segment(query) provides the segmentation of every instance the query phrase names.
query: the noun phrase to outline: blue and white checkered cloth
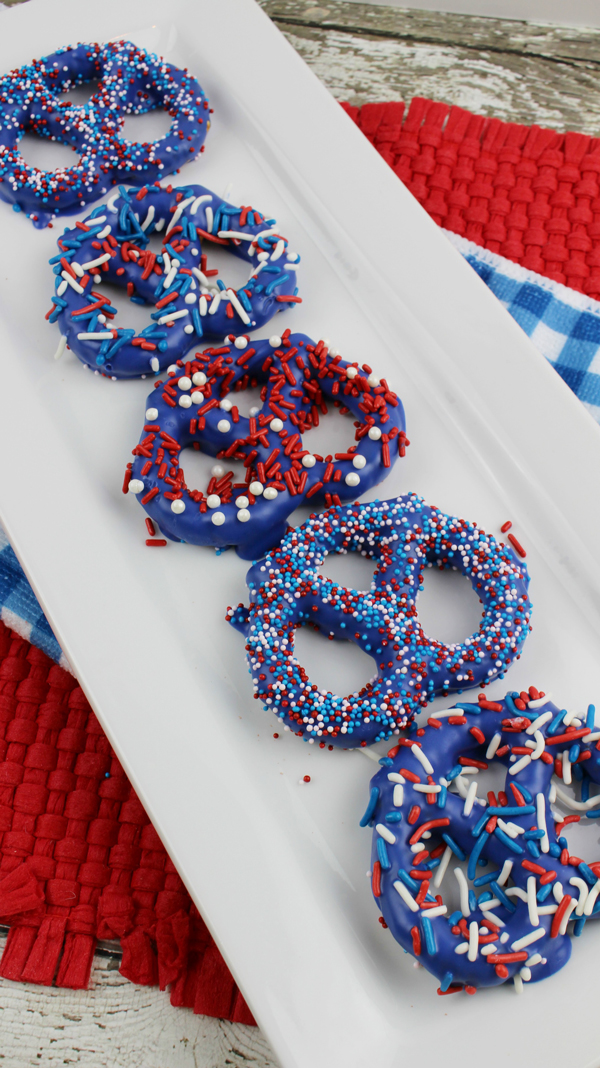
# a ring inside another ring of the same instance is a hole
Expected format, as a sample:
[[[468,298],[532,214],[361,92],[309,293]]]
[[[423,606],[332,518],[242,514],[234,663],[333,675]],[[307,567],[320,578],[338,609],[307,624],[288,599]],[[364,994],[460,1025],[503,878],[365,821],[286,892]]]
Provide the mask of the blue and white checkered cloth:
[[[4,532],[0,526],[0,618],[5,625],[36,646],[66,669],[71,670],[62,651]]]
[[[600,303],[562,285],[536,274],[449,231],[444,231],[453,245],[457,248],[526,333],[532,342],[552,365],[596,420],[600,423]],[[38,647],[67,670],[71,670],[63,653],[3,531],[0,526],[0,617],[5,624]]]
[[[596,420],[600,423],[600,303],[561,284],[534,273],[451,232],[444,231],[451,242],[462,254],[525,332],[532,342],[551,364]]]

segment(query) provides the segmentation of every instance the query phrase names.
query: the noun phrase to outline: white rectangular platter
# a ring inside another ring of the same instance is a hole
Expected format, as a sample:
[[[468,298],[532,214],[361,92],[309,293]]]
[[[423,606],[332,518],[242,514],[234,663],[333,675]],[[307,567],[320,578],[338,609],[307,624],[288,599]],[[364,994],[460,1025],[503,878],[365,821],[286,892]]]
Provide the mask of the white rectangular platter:
[[[319,750],[288,734],[273,739],[278,724],[253,701],[240,636],[224,622],[225,606],[245,600],[245,565],[235,556],[182,545],[146,550],[143,511],[120,493],[123,471],[140,431],[148,382],[112,382],[84,371],[72,354],[53,362],[58,333],[44,322],[53,283],[48,264],[59,228],[39,232],[0,203],[0,516],[70,662],[284,1068],[339,1068],[460,1065],[466,1055],[491,1068],[512,1064],[590,1066],[600,1059],[595,1023],[600,928],[589,925],[564,972],[517,997],[510,987],[469,996],[436,997],[434,980],[412,963],[379,925],[368,882],[370,834],[358,827],[374,765],[358,753]],[[508,517],[528,551],[535,626],[521,659],[490,694],[534,684],[579,707],[600,695],[600,432],[585,411],[252,0],[103,0],[34,0],[1,16],[0,69],[4,71],[66,43],[125,36],[197,74],[216,111],[205,154],[182,173],[180,182],[199,182],[273,214],[303,260],[299,279],[304,303],[276,322],[334,341],[346,358],[365,360],[392,383],[405,402],[411,447],[379,492],[384,498],[412,489],[450,513],[474,519],[494,534]],[[365,682],[371,672],[340,648],[315,639],[301,644],[317,682]],[[455,583],[448,587],[458,606],[434,617],[439,637],[464,638],[473,609]],[[598,857],[598,828],[585,831],[585,857]],[[576,1028],[567,1024],[566,999],[578,1007]]]

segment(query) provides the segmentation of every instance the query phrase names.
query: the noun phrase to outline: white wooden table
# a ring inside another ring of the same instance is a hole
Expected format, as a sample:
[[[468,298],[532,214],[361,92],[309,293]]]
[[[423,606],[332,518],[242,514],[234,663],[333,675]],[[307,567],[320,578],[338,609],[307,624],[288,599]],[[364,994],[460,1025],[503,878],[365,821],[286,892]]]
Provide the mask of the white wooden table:
[[[378,100],[408,100],[415,95],[428,96],[509,121],[547,125],[559,130],[572,129],[593,134],[600,132],[600,30],[549,27],[505,20],[407,10],[335,0],[318,5],[312,0],[262,0],[262,6],[335,97],[356,104]],[[258,1029],[194,1015],[191,1010],[171,1008],[167,995],[156,988],[137,987],[119,975],[119,955],[116,951],[96,953],[89,990],[77,992],[14,983],[0,979],[0,1068],[54,1068],[73,1064],[86,1068],[272,1068],[277,1062]],[[2,11],[2,33],[10,32],[10,11]],[[6,936],[0,933],[0,953]]]

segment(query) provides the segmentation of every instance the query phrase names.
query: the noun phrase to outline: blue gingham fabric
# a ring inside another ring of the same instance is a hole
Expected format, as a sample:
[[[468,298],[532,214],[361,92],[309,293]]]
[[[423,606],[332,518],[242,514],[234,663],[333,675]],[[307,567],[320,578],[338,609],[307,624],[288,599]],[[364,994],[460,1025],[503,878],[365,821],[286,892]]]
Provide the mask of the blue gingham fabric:
[[[532,342],[551,364],[596,420],[600,423],[600,303],[572,289],[532,272],[449,231],[444,231],[451,242],[462,254],[525,332]]]
[[[596,420],[600,423],[600,303],[549,279],[536,274],[449,231],[444,231],[449,240],[457,248],[526,333],[532,342],[552,365]],[[38,647],[67,670],[71,670],[66,659],[3,531],[0,526],[0,617],[5,624]]]
[[[70,671],[70,667],[58,643],[11,546],[1,526],[0,528],[0,617],[3,623],[36,646],[63,667]]]

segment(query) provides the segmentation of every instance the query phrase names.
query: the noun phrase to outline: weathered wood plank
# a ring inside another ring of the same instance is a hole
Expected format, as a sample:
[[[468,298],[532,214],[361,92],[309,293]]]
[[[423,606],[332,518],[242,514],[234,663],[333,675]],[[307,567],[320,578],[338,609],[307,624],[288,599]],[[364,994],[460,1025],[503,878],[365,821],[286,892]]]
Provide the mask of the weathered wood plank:
[[[90,990],[74,991],[15,983],[0,978],[0,1068],[60,1068],[74,1064],[82,1068],[250,1068],[276,1068],[274,1057],[258,1029],[195,1015],[191,1010],[172,1008],[166,994],[154,988],[136,986],[118,974],[118,962],[97,954],[94,961]],[[0,937],[0,952],[4,949],[5,938]]]
[[[536,123],[562,130],[571,129],[600,134],[600,30],[537,25],[523,22],[399,9],[338,1],[315,7],[311,0],[261,0],[264,9],[335,97],[358,105],[370,100],[408,100],[416,95],[433,97],[477,112],[527,124]]]

